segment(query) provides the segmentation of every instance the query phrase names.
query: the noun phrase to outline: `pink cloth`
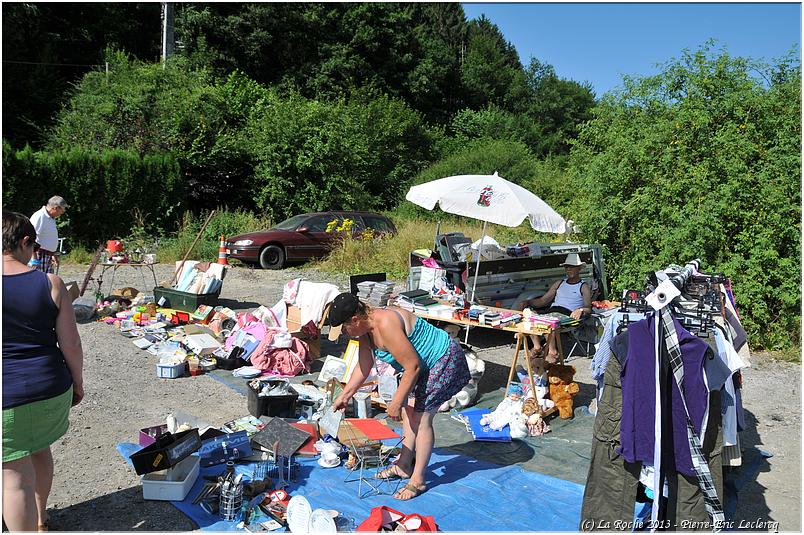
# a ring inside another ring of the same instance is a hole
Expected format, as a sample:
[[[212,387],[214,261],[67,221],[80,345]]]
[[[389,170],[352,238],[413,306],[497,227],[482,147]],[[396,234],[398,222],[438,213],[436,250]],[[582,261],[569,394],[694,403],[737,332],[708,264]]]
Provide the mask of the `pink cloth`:
[[[440,267],[435,259],[431,258],[427,258],[421,261],[421,262],[423,266],[431,268],[438,268]]]
[[[312,360],[307,343],[293,336],[290,348],[269,348],[276,331],[268,330],[260,344],[253,353],[250,360],[252,365],[262,370],[281,375],[295,376],[302,372],[309,372]]]
[[[266,329],[263,323],[251,314],[249,312],[244,314],[238,314],[237,320],[238,324],[237,326],[226,340],[225,343],[226,352],[231,350],[237,337],[237,333],[242,330],[253,336],[258,340],[262,341],[265,337]]]

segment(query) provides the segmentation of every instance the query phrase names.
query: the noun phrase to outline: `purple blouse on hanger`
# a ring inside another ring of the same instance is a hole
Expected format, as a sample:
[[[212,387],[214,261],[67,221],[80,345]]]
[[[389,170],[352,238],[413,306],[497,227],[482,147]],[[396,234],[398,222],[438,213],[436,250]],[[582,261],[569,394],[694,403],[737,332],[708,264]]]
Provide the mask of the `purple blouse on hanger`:
[[[654,455],[655,385],[655,365],[654,320],[652,315],[648,318],[631,324],[628,328],[628,354],[621,373],[622,391],[621,453],[626,461],[653,464]],[[705,383],[703,366],[706,353],[711,350],[706,342],[689,333],[674,319],[684,366],[684,377],[683,384],[687,404],[696,434],[701,438],[701,429],[708,406],[708,391]],[[686,425],[686,415],[678,387],[673,380],[671,394],[671,405],[675,470],[686,475],[695,476],[687,438]]]

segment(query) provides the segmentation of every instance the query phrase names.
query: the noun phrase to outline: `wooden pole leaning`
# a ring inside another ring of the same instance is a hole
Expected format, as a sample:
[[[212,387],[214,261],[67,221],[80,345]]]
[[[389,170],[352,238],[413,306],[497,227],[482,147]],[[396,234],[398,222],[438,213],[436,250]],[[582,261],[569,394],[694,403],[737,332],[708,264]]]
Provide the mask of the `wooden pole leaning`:
[[[181,262],[178,268],[174,270],[174,273],[170,280],[166,285],[163,283],[163,287],[170,287],[174,282],[183,268],[186,261],[189,257],[191,253],[207,226],[210,221],[216,210],[213,209],[209,214],[194,240],[188,250]]]

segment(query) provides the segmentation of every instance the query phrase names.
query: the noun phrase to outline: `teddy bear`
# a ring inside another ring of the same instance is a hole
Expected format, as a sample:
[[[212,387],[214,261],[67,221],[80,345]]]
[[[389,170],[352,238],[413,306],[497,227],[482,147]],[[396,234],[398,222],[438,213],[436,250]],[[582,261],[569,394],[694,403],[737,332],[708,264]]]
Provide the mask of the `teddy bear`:
[[[576,370],[574,366],[556,364],[549,367],[547,373],[549,385],[549,397],[558,409],[560,418],[565,419],[573,418],[573,396],[579,392],[579,385],[573,379]]]
[[[540,436],[550,431],[550,429],[546,422],[541,415],[544,409],[540,409],[540,402],[533,398],[527,398],[524,403],[522,409],[522,414],[526,421],[528,433],[531,436]],[[552,404],[551,400],[545,398],[545,402]],[[537,396],[538,394],[538,390],[543,387],[537,387]]]
[[[465,408],[474,404],[478,395],[478,385],[485,371],[485,361],[477,357],[475,353],[468,346],[461,344],[469,369],[471,378],[468,384],[464,387],[450,399],[444,402],[439,408],[439,412],[445,412],[455,408]]]

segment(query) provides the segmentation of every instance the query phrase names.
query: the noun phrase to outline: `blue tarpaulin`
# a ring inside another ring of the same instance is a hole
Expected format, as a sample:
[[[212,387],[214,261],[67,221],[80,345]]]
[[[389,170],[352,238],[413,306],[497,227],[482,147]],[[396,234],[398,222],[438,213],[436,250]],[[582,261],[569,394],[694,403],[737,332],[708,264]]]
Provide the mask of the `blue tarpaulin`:
[[[358,525],[366,518],[374,506],[385,505],[407,514],[433,515],[441,531],[577,531],[583,491],[581,485],[523,469],[515,465],[501,466],[437,448],[432,455],[427,476],[428,490],[412,500],[400,501],[387,494],[359,498],[357,482],[344,482],[347,477],[357,475],[341,466],[329,469],[320,467],[314,459],[298,459],[301,466],[297,480],[286,489],[291,495],[300,494],[306,497],[313,508],[335,509]],[[200,476],[185,500],[172,503],[205,531],[235,531],[235,523],[222,521],[191,502],[203,487],[204,481]],[[141,446],[123,443],[116,448],[125,459]],[[254,463],[242,463],[237,466],[238,471],[250,477]],[[220,466],[201,469],[201,475],[216,475],[224,468]],[[384,490],[390,493],[396,488],[396,483],[386,483]]]

